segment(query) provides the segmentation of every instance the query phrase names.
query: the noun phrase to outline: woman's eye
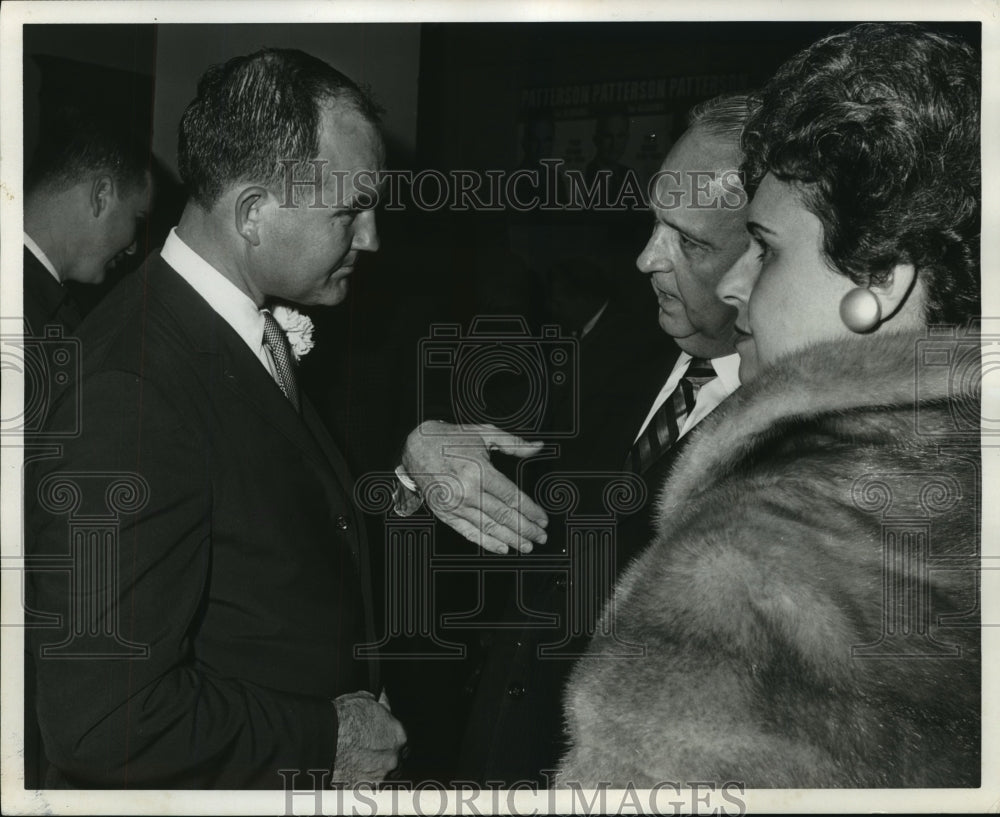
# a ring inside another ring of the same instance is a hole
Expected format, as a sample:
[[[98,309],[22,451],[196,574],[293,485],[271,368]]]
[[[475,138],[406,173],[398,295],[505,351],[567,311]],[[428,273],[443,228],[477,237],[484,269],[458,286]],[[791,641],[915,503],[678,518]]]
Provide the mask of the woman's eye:
[[[769,244],[760,240],[759,238],[754,237],[752,240],[757,247],[758,251],[757,258],[759,262],[763,263],[769,260],[773,254],[773,251]]]

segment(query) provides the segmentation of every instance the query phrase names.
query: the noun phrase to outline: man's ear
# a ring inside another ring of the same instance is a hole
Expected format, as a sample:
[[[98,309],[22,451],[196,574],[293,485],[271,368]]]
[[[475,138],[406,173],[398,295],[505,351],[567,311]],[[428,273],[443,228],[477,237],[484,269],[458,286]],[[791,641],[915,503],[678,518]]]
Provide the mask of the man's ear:
[[[917,278],[915,267],[909,263],[901,263],[895,265],[884,280],[877,285],[873,285],[869,288],[879,301],[881,308],[882,322],[889,320],[897,313],[913,292]]]
[[[236,197],[234,210],[235,224],[237,231],[250,245],[255,247],[259,246],[261,238],[261,226],[265,216],[264,209],[269,194],[266,188],[259,186],[252,186],[244,189]]]
[[[106,212],[110,205],[115,194],[115,187],[113,178],[108,175],[99,175],[92,182],[90,193],[90,210],[96,219]]]

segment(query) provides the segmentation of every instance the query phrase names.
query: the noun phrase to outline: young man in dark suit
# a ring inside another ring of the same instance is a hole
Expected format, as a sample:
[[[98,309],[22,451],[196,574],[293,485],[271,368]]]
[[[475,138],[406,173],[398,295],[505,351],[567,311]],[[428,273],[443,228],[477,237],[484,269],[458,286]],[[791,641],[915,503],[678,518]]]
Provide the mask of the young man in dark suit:
[[[75,330],[81,319],[80,311],[66,285],[70,282],[92,285],[101,283],[113,263],[136,250],[137,227],[148,215],[152,190],[149,147],[132,140],[121,128],[96,116],[68,113],[58,118],[40,141],[25,179],[23,304],[30,335],[43,336],[45,326],[55,324],[67,334]]]
[[[288,771],[324,770],[326,783],[381,780],[395,765],[406,736],[382,697],[376,663],[354,658],[357,645],[373,641],[366,543],[345,461],[297,384],[290,340],[270,312],[276,303],[329,306],[343,301],[358,256],[378,249],[374,210],[365,209],[352,174],[380,170],[384,154],[376,107],[354,83],[325,63],[296,50],[266,50],[214,67],[204,75],[180,125],[179,166],[191,199],[163,248],[108,296],[82,324],[82,435],[66,442],[63,457],[30,470],[27,491],[38,503],[29,510],[26,538],[30,555],[69,562],[68,571],[35,571],[29,581],[31,607],[62,616],[62,626],[34,630],[30,640],[38,681],[38,715],[50,769],[48,785],[108,788],[283,788]],[[56,405],[53,422],[74,405]]]

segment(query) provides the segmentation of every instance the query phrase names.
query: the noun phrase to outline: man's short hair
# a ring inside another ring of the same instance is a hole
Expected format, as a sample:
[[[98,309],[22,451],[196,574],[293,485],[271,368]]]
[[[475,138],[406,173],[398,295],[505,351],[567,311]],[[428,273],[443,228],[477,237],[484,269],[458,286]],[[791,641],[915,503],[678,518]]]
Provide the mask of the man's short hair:
[[[346,76],[323,61],[301,51],[292,49],[266,49],[211,67],[198,82],[197,95],[185,111],[179,127],[178,166],[190,196],[205,208],[213,205],[228,185],[242,182],[258,184],[277,190],[281,181],[282,161],[306,162],[317,157],[322,105],[333,102],[350,107],[377,128],[382,112],[366,92]]]
[[[689,112],[687,118],[687,129],[696,128],[711,135],[732,140],[738,144],[745,124],[755,107],[754,98],[748,93],[723,94],[696,104]]]
[[[25,176],[25,189],[29,194],[44,187],[63,191],[92,175],[105,173],[111,176],[119,193],[128,193],[144,187],[152,161],[151,149],[147,140],[139,140],[128,126],[109,117],[68,108],[55,112],[47,121]]]

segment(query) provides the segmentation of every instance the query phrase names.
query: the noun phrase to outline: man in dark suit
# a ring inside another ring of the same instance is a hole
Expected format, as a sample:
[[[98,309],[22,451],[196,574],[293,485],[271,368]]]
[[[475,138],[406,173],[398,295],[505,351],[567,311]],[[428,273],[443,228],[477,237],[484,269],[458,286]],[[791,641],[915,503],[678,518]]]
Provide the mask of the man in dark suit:
[[[108,271],[136,249],[139,227],[148,214],[151,200],[150,150],[104,116],[65,110],[54,116],[36,147],[25,178],[23,275],[23,313],[26,335],[46,339],[37,351],[61,354],[62,339],[74,333],[80,323],[82,310],[73,287],[100,285]],[[25,689],[25,781],[29,788],[38,787],[45,764],[35,717],[34,685],[29,673]],[[47,408],[51,395],[44,389],[69,383],[50,382],[44,377],[25,379],[25,405]],[[25,436],[25,450],[34,449],[40,441],[29,434]]]
[[[67,334],[75,330],[82,316],[67,286],[71,282],[90,285],[102,283],[107,272],[122,256],[136,252],[137,226],[148,216],[152,191],[149,147],[139,144],[119,128],[97,116],[68,113],[58,118],[40,141],[25,179],[23,304],[31,335],[44,336],[45,325],[56,324]]]
[[[366,544],[345,462],[295,381],[294,349],[269,308],[275,304],[332,305],[343,301],[358,256],[378,249],[374,211],[363,208],[353,173],[379,171],[384,153],[376,107],[354,83],[329,65],[299,51],[265,50],[209,69],[180,124],[179,166],[191,199],[163,248],[110,294],[82,324],[82,436],[66,442],[64,456],[29,472],[27,547],[36,564],[46,558],[64,570],[35,570],[30,579],[32,608],[61,616],[61,626],[34,630],[30,641],[38,680],[38,715],[50,769],[48,785],[111,788],[283,788],[282,770],[321,770],[338,783],[381,779],[395,766],[405,735],[382,696],[376,663],[355,658],[357,645],[373,641]],[[68,401],[56,406],[54,421],[75,407]]]
[[[659,304],[657,340],[637,349],[634,316],[609,309],[599,318],[581,344],[580,434],[560,443],[559,457],[547,465],[534,502],[512,485],[503,485],[488,464],[488,434],[473,480],[469,461],[454,462],[444,455],[441,445],[471,445],[469,433],[442,438],[441,428],[411,434],[403,457],[404,471],[418,472],[417,487],[426,489],[435,474],[455,475],[463,481],[467,507],[448,510],[453,516],[480,514],[482,533],[472,540],[491,550],[531,550],[553,564],[549,569],[533,569],[530,559],[520,560],[519,588],[501,628],[487,634],[488,647],[473,684],[474,695],[458,779],[549,782],[542,772],[555,767],[563,747],[561,693],[567,674],[597,626],[613,627],[613,615],[598,623],[617,574],[652,538],[654,496],[688,432],[738,386],[738,358],[734,350],[734,311],[717,298],[714,286],[748,246],[742,190],[733,174],[740,164],[739,135],[749,107],[745,95],[709,101],[691,112],[689,129],[665,158],[651,204],[656,221],[652,235],[636,264],[649,277]],[[553,505],[558,494],[574,497],[569,513],[549,519],[538,503]],[[504,491],[516,500],[504,514],[479,497]],[[594,342],[620,349],[618,361],[601,360]],[[518,441],[506,435],[500,442],[516,452]],[[620,644],[624,657],[637,645]],[[536,450],[520,445],[522,456]]]

